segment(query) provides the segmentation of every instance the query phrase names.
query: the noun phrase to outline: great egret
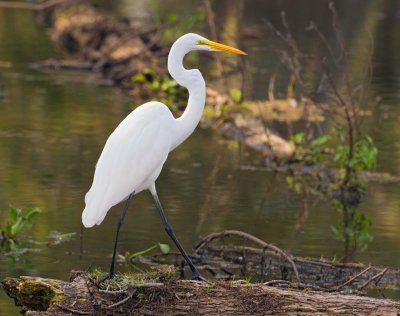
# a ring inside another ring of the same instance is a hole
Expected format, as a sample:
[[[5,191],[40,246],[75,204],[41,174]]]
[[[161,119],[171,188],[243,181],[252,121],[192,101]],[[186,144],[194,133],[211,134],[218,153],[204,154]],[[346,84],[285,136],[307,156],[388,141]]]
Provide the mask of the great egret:
[[[189,98],[187,106],[184,112],[179,118],[175,118],[167,107],[162,103],[153,101],[145,103],[130,113],[117,127],[109,137],[98,160],[92,185],[85,197],[86,206],[82,214],[82,222],[85,227],[90,227],[101,224],[110,208],[123,200],[127,200],[118,221],[112,259],[109,274],[104,277],[109,278],[114,277],[114,266],[119,234],[126,212],[133,196],[146,189],[150,190],[166,231],[182,254],[196,279],[205,280],[193,264],[176,237],[166,218],[156,191],[155,183],[170,152],[184,141],[195,129],[201,117],[205,102],[206,94],[205,82],[199,70],[195,69],[186,70],[183,65],[184,56],[192,50],[217,51],[223,51],[236,54],[247,55],[243,51],[226,45],[211,41],[199,35],[191,33],[181,36],[172,46],[168,58],[168,70],[172,77],[181,85],[187,88],[189,93]]]

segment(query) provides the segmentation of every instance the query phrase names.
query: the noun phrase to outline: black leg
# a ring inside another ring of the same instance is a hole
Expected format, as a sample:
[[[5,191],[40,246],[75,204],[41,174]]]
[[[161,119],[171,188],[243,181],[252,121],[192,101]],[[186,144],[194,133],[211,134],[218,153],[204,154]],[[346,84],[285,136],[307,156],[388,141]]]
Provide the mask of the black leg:
[[[120,229],[123,223],[127,210],[132,199],[134,194],[134,192],[129,195],[129,196],[124,206],[121,214],[118,220],[117,225],[115,241],[114,246],[112,259],[110,267],[109,273],[105,275],[101,281],[101,282],[105,280],[113,278],[115,274],[114,271],[115,262],[118,242]]]
[[[176,237],[171,226],[168,222],[157,194],[155,193],[156,194],[152,194],[152,195],[154,199],[165,229],[167,233],[173,241],[181,253],[185,260],[189,266],[193,274],[193,279],[201,280],[203,281],[207,281],[207,279],[201,275],[188,256],[180,243]]]

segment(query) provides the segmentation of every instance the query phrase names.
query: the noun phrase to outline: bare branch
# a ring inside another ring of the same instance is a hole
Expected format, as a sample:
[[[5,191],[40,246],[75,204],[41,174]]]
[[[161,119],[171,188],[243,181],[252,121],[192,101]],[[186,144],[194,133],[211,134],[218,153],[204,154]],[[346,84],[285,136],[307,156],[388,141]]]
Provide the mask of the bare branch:
[[[110,309],[111,309],[115,307],[119,306],[123,304],[129,300],[132,299],[133,295],[136,293],[136,289],[130,289],[132,290],[128,293],[127,297],[126,297],[120,301],[110,305],[105,308]]]
[[[244,238],[249,240],[259,245],[264,249],[269,249],[276,252],[286,259],[291,265],[295,274],[297,279],[299,280],[299,276],[298,271],[294,262],[287,254],[275,245],[269,244],[258,238],[245,232],[233,230],[226,230],[226,231],[215,233],[210,234],[197,243],[195,247],[195,252],[196,254],[212,241],[212,240],[225,237],[236,236]]]
[[[379,273],[375,275],[368,280],[357,289],[361,290],[365,288],[365,287],[373,281],[377,279],[382,277],[386,272],[389,269],[387,268],[384,269]]]
[[[364,274],[372,268],[373,267],[369,266],[368,267],[361,271],[361,272],[354,276],[344,283],[336,287],[335,290],[339,290],[345,286],[350,284],[357,278]]]
[[[317,34],[321,41],[325,46],[328,49],[330,56],[334,62],[337,67],[338,65],[338,61],[335,55],[331,46],[324,35],[319,29],[315,22],[311,21],[308,27],[305,29],[308,31],[313,31]]]
[[[80,310],[73,309],[69,307],[58,304],[55,305],[61,309],[74,314],[83,315],[93,315],[93,312],[80,311]]]

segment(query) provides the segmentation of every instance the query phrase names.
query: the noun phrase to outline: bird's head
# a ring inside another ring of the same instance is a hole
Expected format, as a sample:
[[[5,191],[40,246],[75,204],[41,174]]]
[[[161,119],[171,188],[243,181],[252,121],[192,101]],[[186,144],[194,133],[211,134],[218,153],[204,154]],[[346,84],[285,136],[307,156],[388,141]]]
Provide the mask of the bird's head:
[[[243,55],[247,55],[246,53],[236,48],[226,45],[217,42],[211,41],[197,34],[192,33],[188,33],[179,38],[177,42],[181,42],[187,51],[199,50],[210,51],[228,52],[230,53]]]
[[[212,51],[229,52],[234,54],[247,55],[246,53],[238,49],[226,45],[211,41],[199,35],[193,33],[189,33],[178,38],[172,46],[168,58],[168,70],[172,77],[181,85],[187,87],[197,85],[199,82],[193,79],[202,77],[198,70],[186,70],[183,66],[183,60],[185,55],[191,51],[197,50],[206,51]]]

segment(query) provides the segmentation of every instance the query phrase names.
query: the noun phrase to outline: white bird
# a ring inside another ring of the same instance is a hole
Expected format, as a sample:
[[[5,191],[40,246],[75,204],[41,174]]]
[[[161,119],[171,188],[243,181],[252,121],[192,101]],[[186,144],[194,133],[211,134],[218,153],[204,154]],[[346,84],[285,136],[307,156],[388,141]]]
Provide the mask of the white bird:
[[[85,227],[100,225],[110,208],[122,201],[127,199],[120,217],[118,221],[112,260],[109,273],[104,279],[114,277],[114,266],[119,234],[128,206],[134,195],[146,189],[150,190],[159,212],[165,229],[178,248],[188,264],[195,278],[205,280],[193,264],[180,244],[166,218],[156,191],[155,183],[170,152],[184,141],[195,129],[201,117],[205,103],[206,95],[205,82],[199,70],[195,69],[186,70],[183,65],[184,55],[193,50],[216,51],[224,51],[236,54],[247,55],[243,51],[226,45],[211,41],[197,34],[189,33],[179,38],[172,46],[168,58],[168,70],[172,77],[181,85],[187,88],[189,93],[189,98],[187,106],[184,112],[179,118],[175,118],[166,105],[155,101],[148,102],[135,109],[121,122],[109,137],[104,147],[96,166],[93,182],[85,197],[86,206],[82,214],[82,222]]]

